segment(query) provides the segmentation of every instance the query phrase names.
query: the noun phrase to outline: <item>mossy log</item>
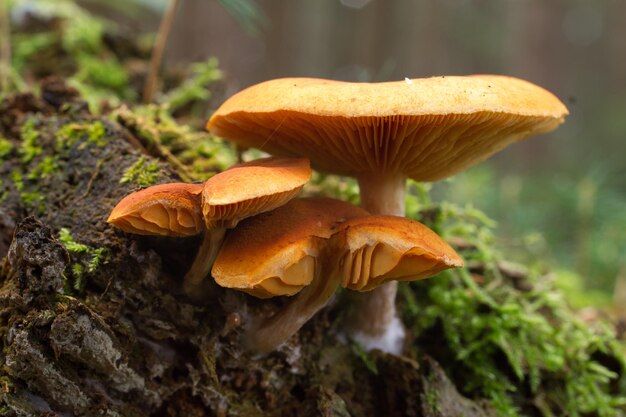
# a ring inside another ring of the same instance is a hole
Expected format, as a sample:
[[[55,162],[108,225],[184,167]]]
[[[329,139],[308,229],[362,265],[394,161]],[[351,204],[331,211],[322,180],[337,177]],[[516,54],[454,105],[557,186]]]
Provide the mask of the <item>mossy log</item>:
[[[193,303],[182,291],[182,279],[200,242],[197,238],[182,239],[132,236],[114,229],[104,221],[112,208],[123,196],[140,187],[138,177],[148,175],[149,181],[159,183],[179,180],[172,167],[147,155],[129,131],[105,118],[93,117],[73,91],[51,80],[43,86],[41,98],[28,94],[9,97],[0,104],[0,134],[10,146],[0,160],[0,255],[3,259],[0,295],[0,325],[3,347],[0,357],[0,416],[229,416],[493,416],[487,405],[473,402],[461,396],[436,361],[426,356],[420,361],[373,352],[367,361],[350,345],[337,340],[338,324],[343,308],[337,300],[276,351],[262,357],[243,349],[242,332],[250,318],[276,309],[282,301],[258,301],[246,295],[212,285],[205,301]],[[136,169],[139,160],[147,170]]]

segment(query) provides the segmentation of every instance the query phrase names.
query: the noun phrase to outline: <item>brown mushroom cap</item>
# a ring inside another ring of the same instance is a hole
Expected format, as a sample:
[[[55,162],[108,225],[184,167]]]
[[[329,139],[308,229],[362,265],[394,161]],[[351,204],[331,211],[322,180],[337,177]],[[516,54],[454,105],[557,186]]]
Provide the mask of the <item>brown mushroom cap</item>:
[[[212,269],[212,274],[216,282],[223,287],[234,288],[244,291],[261,298],[284,295],[293,295],[312,282],[319,264],[318,257],[324,248],[327,239],[334,233],[338,224],[353,217],[367,215],[364,210],[345,202],[328,198],[307,198],[293,200],[275,210],[244,220],[233,230],[227,236]]]
[[[342,241],[345,252],[340,262],[343,287],[359,291],[368,291],[390,280],[409,281],[427,278],[449,268],[463,266],[463,259],[445,241],[429,228],[419,222],[402,217],[375,215],[348,220],[340,226],[341,230],[336,236]]]
[[[143,235],[160,235],[182,237],[195,235],[201,232],[205,227],[201,209],[201,195],[203,184],[170,183],[152,186],[130,194],[121,200],[112,211],[107,221],[117,227],[127,232]]]
[[[310,163],[307,158],[287,158],[269,157],[237,165],[210,178],[205,184],[202,194],[202,209],[206,224],[209,229],[220,227],[233,228],[239,220],[279,207],[294,197],[308,181],[311,175]]]
[[[372,83],[350,83],[319,79],[291,78],[272,80],[248,88],[231,97],[216,112],[206,126],[210,131],[246,147],[254,147],[278,155],[301,155],[311,159],[313,166],[323,171],[355,176],[382,171],[424,181],[438,180],[456,173],[486,158],[510,144],[534,134],[551,131],[561,124],[568,112],[565,106],[551,93],[531,83],[512,77],[489,75],[435,77],[396,82]]]

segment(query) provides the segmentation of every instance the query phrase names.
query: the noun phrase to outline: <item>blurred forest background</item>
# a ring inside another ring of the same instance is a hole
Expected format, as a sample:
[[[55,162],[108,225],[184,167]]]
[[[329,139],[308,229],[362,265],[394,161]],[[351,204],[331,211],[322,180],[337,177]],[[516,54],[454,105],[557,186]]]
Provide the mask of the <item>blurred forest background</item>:
[[[287,76],[311,76],[353,81],[384,81],[428,76],[481,73],[505,74],[529,80],[555,93],[571,110],[565,124],[555,132],[512,146],[485,163],[451,179],[432,185],[433,199],[471,205],[485,212],[499,223],[496,232],[503,253],[520,261],[539,259],[556,272],[556,278],[576,305],[626,305],[626,110],[626,1],[620,0],[262,0],[181,0],[166,49],[165,66],[176,67],[217,57],[224,81],[210,102],[214,109],[224,98],[249,85],[271,78]],[[79,3],[97,14],[114,21],[119,29],[128,33],[154,33],[170,0],[85,0]]]

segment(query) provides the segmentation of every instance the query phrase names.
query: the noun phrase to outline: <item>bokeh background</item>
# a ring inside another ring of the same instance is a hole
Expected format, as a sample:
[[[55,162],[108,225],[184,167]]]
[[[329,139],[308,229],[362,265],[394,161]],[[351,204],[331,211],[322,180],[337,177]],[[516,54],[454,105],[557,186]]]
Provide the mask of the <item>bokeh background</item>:
[[[571,110],[566,123],[554,133],[533,138],[508,148],[490,160],[454,178],[432,185],[433,198],[479,207],[498,222],[496,232],[502,251],[516,260],[541,259],[564,288],[569,291],[575,304],[626,305],[626,0],[256,0],[181,0],[167,47],[165,66],[183,65],[216,56],[225,75],[222,90],[212,98],[214,108],[228,95],[257,82],[282,76],[311,76],[353,81],[382,81],[441,75],[484,73],[506,74],[529,80],[555,93]],[[131,32],[157,31],[161,16],[171,0],[86,0],[79,3]]]

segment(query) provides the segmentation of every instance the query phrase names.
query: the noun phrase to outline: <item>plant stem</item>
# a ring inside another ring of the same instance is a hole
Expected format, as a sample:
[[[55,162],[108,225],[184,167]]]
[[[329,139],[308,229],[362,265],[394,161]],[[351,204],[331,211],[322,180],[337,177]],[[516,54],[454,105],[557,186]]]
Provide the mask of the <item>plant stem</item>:
[[[9,3],[5,0],[0,0],[0,92],[7,93],[10,87],[11,57],[11,39],[9,13]]]
[[[164,14],[159,27],[154,47],[152,51],[149,70],[144,87],[143,96],[143,103],[145,104],[150,103],[153,99],[157,83],[159,69],[161,65],[165,49],[167,42],[180,0],[170,0],[169,6]]]

